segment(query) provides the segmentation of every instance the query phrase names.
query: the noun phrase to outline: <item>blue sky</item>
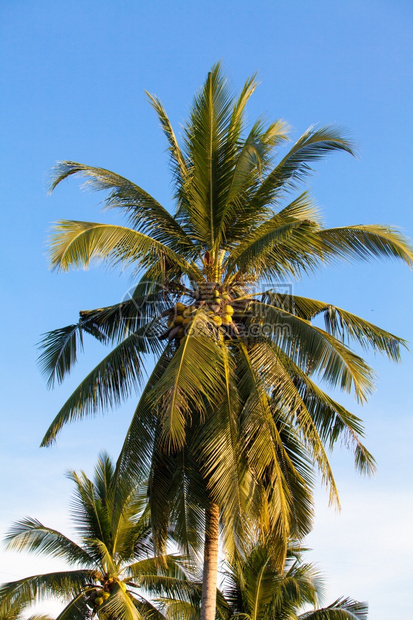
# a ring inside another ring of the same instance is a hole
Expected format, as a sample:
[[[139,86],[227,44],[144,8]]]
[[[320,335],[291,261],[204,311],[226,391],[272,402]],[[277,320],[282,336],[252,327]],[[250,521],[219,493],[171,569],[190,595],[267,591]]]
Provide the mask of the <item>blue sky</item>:
[[[104,448],[117,457],[133,408],[133,399],[115,412],[65,429],[52,449],[37,448],[46,428],[71,391],[104,352],[100,346],[88,341],[81,363],[63,386],[49,393],[36,365],[36,345],[42,332],[77,321],[77,311],[116,302],[130,286],[128,276],[99,269],[58,275],[49,271],[45,244],[52,222],[60,218],[104,221],[109,216],[98,213],[99,196],[79,191],[76,181],[63,183],[50,198],[47,194],[48,176],[56,160],[70,159],[111,169],[137,182],[168,207],[172,205],[166,147],[155,115],[145,99],[144,89],[160,96],[177,131],[185,119],[191,100],[213,63],[220,59],[234,89],[239,90],[247,77],[257,71],[261,84],[248,106],[251,121],[263,113],[268,119],[283,118],[291,124],[296,139],[310,124],[335,122],[346,128],[357,144],[358,159],[339,153],[318,164],[309,184],[329,226],[364,223],[396,224],[413,237],[412,180],[412,47],[413,6],[409,0],[312,0],[200,1],[192,2],[101,0],[54,2],[50,0],[4,0],[0,5],[0,132],[0,153],[3,350],[1,373],[2,382],[0,528],[2,534],[14,519],[30,514],[57,528],[66,528],[71,485],[63,475],[67,469],[82,468],[90,473],[99,451]],[[370,619],[381,620],[405,615],[410,606],[408,595],[413,574],[410,559],[413,550],[411,462],[412,419],[411,410],[412,355],[406,351],[398,367],[380,358],[367,358],[377,371],[377,392],[361,410],[346,398],[345,403],[365,419],[368,445],[378,461],[378,475],[372,480],[361,479],[354,471],[350,455],[343,450],[332,456],[344,507],[340,515],[328,509],[325,491],[317,492],[317,519],[308,541],[328,583],[328,600],[343,594],[370,601]],[[360,315],[411,341],[412,273],[403,265],[391,261],[332,267],[293,287],[296,292],[328,301]],[[38,560],[1,553],[0,581],[50,568]]]

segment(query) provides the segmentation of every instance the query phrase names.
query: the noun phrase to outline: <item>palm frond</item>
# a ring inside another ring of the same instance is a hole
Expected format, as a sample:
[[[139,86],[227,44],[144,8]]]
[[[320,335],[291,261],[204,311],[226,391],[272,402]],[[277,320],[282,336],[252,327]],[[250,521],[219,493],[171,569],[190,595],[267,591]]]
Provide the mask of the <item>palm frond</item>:
[[[236,384],[235,363],[225,342],[221,342],[220,353],[224,382],[224,390],[221,398],[217,395],[213,411],[209,411],[203,424],[198,426],[194,439],[193,451],[196,456],[199,469],[207,483],[207,489],[212,500],[220,506],[220,519],[225,524],[224,531],[225,546],[228,550],[231,546],[239,544],[239,539],[243,537],[245,524],[243,516],[247,510],[249,492],[252,482],[246,461],[241,452],[241,441],[239,431],[238,419],[241,409]],[[231,538],[234,542],[230,543]]]
[[[62,328],[60,328],[44,334],[39,346],[43,350],[38,360],[42,373],[47,374],[47,383],[49,388],[53,387],[55,382],[61,383],[73,366],[77,361],[77,354],[79,349],[83,352],[83,336],[81,327],[78,323]]]
[[[144,190],[127,179],[108,170],[89,166],[75,162],[65,161],[57,164],[53,170],[53,179],[50,190],[51,192],[63,180],[73,175],[87,177],[85,187],[95,190],[111,191],[105,201],[106,208],[118,208],[125,211],[132,226],[138,230],[145,232],[158,241],[185,255],[192,254],[194,250],[191,240],[173,216],[150,195]]]
[[[142,355],[151,350],[158,352],[161,348],[156,331],[151,329],[151,326],[145,326],[138,331],[132,334],[124,340],[103,359],[87,376],[75,390],[60,410],[47,431],[40,445],[45,446],[53,442],[64,424],[100,412],[105,413],[107,409],[118,405],[140,386],[142,379]]]
[[[302,443],[294,436],[294,429],[275,417],[268,396],[269,387],[272,381],[271,365],[275,356],[269,354],[268,350],[258,346],[250,347],[240,344],[240,353],[237,358],[238,374],[238,383],[244,405],[240,420],[240,436],[242,440],[242,449],[246,452],[249,464],[258,484],[252,499],[250,514],[256,514],[262,531],[277,531],[281,540],[285,545],[290,534],[301,535],[309,530],[313,515],[311,493],[313,478]],[[280,559],[281,566],[284,558]]]
[[[102,611],[105,616],[114,617],[120,620],[145,620],[144,615],[140,612],[138,603],[128,591],[124,592],[119,586],[111,593],[111,595],[102,606]]]
[[[229,131],[227,152],[225,156],[228,169],[228,176],[226,196],[221,208],[217,212],[219,224],[218,228],[217,243],[224,247],[232,246],[237,243],[242,242],[248,229],[255,229],[260,221],[265,220],[271,213],[267,205],[263,205],[260,211],[251,207],[251,196],[255,188],[260,184],[262,176],[269,162],[271,152],[276,144],[286,139],[288,127],[283,121],[278,121],[266,127],[263,121],[258,120],[253,126],[240,147],[237,141],[231,142]]]
[[[75,596],[91,583],[93,583],[95,571],[89,570],[76,570],[70,571],[57,572],[31,576],[12,582],[5,583],[0,586],[0,605],[10,606],[16,604],[30,604],[35,601],[56,596],[64,597]]]
[[[151,405],[152,391],[165,372],[173,356],[173,345],[169,344],[160,356],[145,386],[135,411],[116,465],[116,480],[128,479],[140,482],[147,480],[149,474],[158,420],[156,412]]]
[[[198,241],[211,250],[215,247],[215,243],[218,227],[216,208],[222,201],[225,184],[221,174],[226,165],[224,154],[226,146],[225,138],[231,121],[232,111],[231,107],[232,99],[221,71],[219,65],[215,65],[209,73],[204,86],[196,96],[192,106],[190,120],[185,130],[185,152],[190,172],[190,181],[185,188],[185,199],[180,201],[179,218],[186,224],[190,222],[192,235]]]
[[[166,245],[152,237],[130,228],[116,225],[80,221],[60,220],[54,227],[55,232],[51,239],[50,246],[51,267],[65,272],[72,267],[80,267],[87,268],[92,260],[105,261],[113,267],[120,264],[124,267],[130,265],[146,268],[153,262],[160,259],[164,256],[183,272],[196,281],[200,279],[200,273],[194,262],[190,263]]]
[[[296,424],[296,417],[300,417],[304,410],[306,419],[310,416],[324,445],[328,446],[330,450],[334,447],[337,440],[341,439],[345,446],[353,449],[355,457],[355,466],[360,473],[371,474],[375,472],[375,460],[362,443],[361,439],[364,435],[364,430],[360,419],[334,400],[314,383],[305,372],[292,362],[286,354],[277,348],[277,354],[285,370],[290,376],[295,389],[292,400],[288,403],[283,400],[281,390],[278,394],[275,389],[272,396],[276,404],[276,408],[282,407],[284,411],[289,424]],[[306,444],[306,438],[302,435],[302,439]],[[300,420],[297,427],[300,428]]]
[[[62,558],[72,564],[82,564],[86,566],[91,565],[92,559],[81,547],[58,531],[44,526],[39,520],[27,517],[26,518],[16,522],[9,529],[4,539],[8,549],[13,550],[31,552],[43,554],[52,557]]]
[[[185,442],[185,427],[191,423],[193,411],[205,412],[205,402],[214,402],[218,393],[222,389],[221,368],[219,362],[219,345],[213,334],[213,328],[203,311],[199,309],[187,329],[187,335],[182,340],[177,350],[159,381],[154,387],[152,400],[155,407],[161,407],[160,411],[162,426],[162,440],[167,450],[177,450],[182,448]]]
[[[400,346],[407,348],[406,341],[359,317],[334,305],[316,300],[293,295],[284,294],[280,295],[268,291],[263,294],[262,300],[276,307],[288,309],[305,320],[310,320],[319,315],[324,315],[326,331],[334,336],[343,340],[354,340],[364,349],[371,349],[386,354],[392,361],[400,361]]]
[[[349,598],[339,598],[329,606],[324,608],[304,613],[298,616],[299,620],[367,620],[368,614],[368,605],[364,602],[359,602]]]
[[[164,458],[154,459],[154,465],[151,476],[152,499],[150,500],[151,510],[154,520],[161,523],[163,519],[158,515],[162,510],[162,498],[168,499],[170,522],[174,526],[169,531],[169,536],[183,553],[199,561],[203,546],[203,535],[205,528],[205,510],[209,503],[209,494],[206,488],[206,482],[201,473],[199,460],[195,445],[197,437],[197,423],[194,419],[192,426],[187,432],[187,446],[174,455],[168,455],[167,466],[162,474],[162,469],[165,464]]]
[[[183,154],[181,150],[167,114],[160,100],[155,96],[147,92],[146,93],[151,105],[157,114],[161,124],[161,126],[169,144],[169,148],[172,170],[175,178],[175,182],[178,187],[185,186],[185,184],[188,180],[189,174],[188,167]]]
[[[350,140],[346,138],[338,127],[332,126],[317,127],[313,126],[308,129],[297,141],[287,154],[280,162],[268,175],[258,189],[252,201],[258,209],[262,204],[268,204],[279,198],[281,193],[289,189],[295,189],[299,183],[303,181],[312,170],[310,166],[313,162],[323,157],[330,152],[338,150],[354,154],[353,147]]]
[[[91,610],[84,592],[82,592],[73,598],[64,608],[59,614],[55,620],[83,620],[91,616]]]
[[[317,232],[317,238],[322,244],[322,258],[326,260],[345,259],[361,259],[368,260],[372,258],[396,258],[405,262],[409,267],[413,267],[413,248],[409,240],[395,227],[380,225],[357,225],[355,226],[340,227],[329,229],[323,229]]]
[[[373,388],[373,372],[363,359],[350,350],[346,345],[330,334],[298,316],[291,313],[284,309],[280,309],[254,300],[251,304],[251,323],[265,325],[270,328],[271,336],[276,344],[300,367],[308,373],[318,374],[333,387],[339,386],[343,390],[349,392],[353,389],[358,400],[364,401]]]

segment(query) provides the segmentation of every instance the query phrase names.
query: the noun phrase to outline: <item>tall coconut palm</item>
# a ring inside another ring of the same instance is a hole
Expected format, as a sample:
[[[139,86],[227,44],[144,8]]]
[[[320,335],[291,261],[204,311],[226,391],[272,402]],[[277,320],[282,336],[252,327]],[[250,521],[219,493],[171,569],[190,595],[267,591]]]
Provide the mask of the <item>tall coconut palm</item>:
[[[303,562],[301,549],[290,547],[288,553],[284,570],[279,572],[274,554],[274,545],[272,541],[250,545],[245,555],[236,557],[228,565],[225,577],[224,594],[229,608],[226,616],[228,620],[367,620],[368,607],[366,603],[355,601],[349,598],[340,598],[327,607],[320,608],[319,604],[323,594],[323,584],[318,570],[311,564]],[[309,605],[314,608],[310,611],[304,611]]]
[[[102,454],[98,461],[93,482],[83,473],[70,472],[69,476],[76,488],[72,505],[72,516],[76,531],[80,539],[80,544],[33,518],[25,518],[12,526],[6,538],[8,548],[20,551],[39,553],[45,556],[61,558],[76,568],[71,570],[35,575],[0,585],[0,613],[8,620],[13,618],[16,610],[23,610],[29,605],[39,600],[55,597],[65,602],[65,607],[56,620],[83,620],[94,617],[106,620],[137,620],[141,619],[164,620],[164,616],[146,596],[149,591],[156,595],[170,595],[190,601],[199,596],[200,586],[188,580],[186,572],[176,556],[167,556],[160,559],[153,556],[150,524],[142,493],[128,481],[120,481],[115,475],[115,469],[107,454]]]
[[[233,98],[218,65],[212,69],[194,101],[179,142],[161,103],[155,96],[148,95],[168,141],[174,185],[175,208],[172,213],[138,185],[110,171],[69,161],[58,164],[51,189],[70,176],[86,177],[86,186],[108,192],[105,208],[122,210],[129,226],[63,220],[58,223],[51,244],[51,263],[58,271],[87,266],[94,260],[132,270],[138,281],[131,295],[113,306],[80,312],[79,322],[44,335],[41,363],[51,385],[63,380],[76,361],[85,333],[115,347],[102,362],[88,375],[62,407],[44,437],[43,446],[51,443],[65,423],[115,406],[141,385],[145,355],[155,354],[158,361],[138,403],[118,465],[119,472],[150,476],[150,502],[156,543],[161,550],[169,517],[178,517],[178,529],[187,544],[197,545],[201,524],[205,529],[204,620],[214,618],[219,521],[228,539],[242,536],[242,516],[246,510],[260,519],[260,527],[274,528],[282,540],[308,530],[311,513],[311,470],[309,459],[314,461],[330,491],[331,501],[339,500],[326,450],[342,440],[353,449],[358,470],[370,473],[375,462],[362,443],[362,422],[327,393],[322,384],[354,393],[359,402],[365,400],[373,388],[373,371],[351,347],[352,342],[399,360],[402,339],[330,303],[279,292],[280,283],[294,281],[333,261],[393,257],[413,265],[413,249],[399,231],[384,225],[357,225],[329,229],[322,226],[318,210],[308,193],[296,191],[311,171],[312,164],[332,151],[353,152],[351,143],[335,126],[310,127],[278,162],[275,150],[288,139],[288,127],[283,121],[268,123],[260,118],[246,131],[245,107],[256,86],[255,78],[248,79],[238,98]],[[325,318],[325,329],[312,321],[317,317]]]

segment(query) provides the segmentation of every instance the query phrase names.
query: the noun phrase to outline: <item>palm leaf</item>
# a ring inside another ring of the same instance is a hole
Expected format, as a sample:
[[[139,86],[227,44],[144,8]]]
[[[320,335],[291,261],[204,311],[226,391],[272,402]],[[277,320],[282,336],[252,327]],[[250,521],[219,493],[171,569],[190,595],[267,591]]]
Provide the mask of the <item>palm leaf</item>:
[[[353,226],[324,229],[317,232],[317,237],[322,243],[323,258],[328,260],[340,258],[356,259],[387,258],[397,258],[402,260],[412,267],[413,263],[413,249],[408,239],[397,229],[391,226],[375,225],[358,225]]]
[[[60,384],[77,361],[77,354],[79,349],[83,352],[83,336],[80,324],[74,324],[44,334],[39,346],[43,350],[38,360],[42,373],[47,374],[47,383],[49,388],[53,387],[56,380]]]
[[[348,392],[353,389],[358,399],[362,402],[373,389],[373,374],[371,368],[357,355],[341,342],[325,331],[311,324],[300,317],[270,305],[255,301],[251,305],[251,324],[258,323],[271,327],[271,335],[275,343],[290,356],[293,361],[307,372],[317,373],[334,387],[338,386]]]
[[[7,533],[4,539],[7,545],[7,549],[39,553],[54,557],[61,558],[73,564],[83,564],[87,566],[91,564],[92,558],[80,547],[74,542],[58,531],[44,526],[39,520],[28,517],[14,523]]]
[[[270,370],[268,364],[268,352],[260,347],[247,347],[242,343],[237,361],[239,373],[238,384],[243,397],[244,404],[240,420],[240,434],[243,450],[247,455],[249,465],[254,473],[258,486],[251,500],[251,514],[256,514],[263,532],[272,528],[278,533],[281,541],[285,544],[290,532],[307,532],[312,519],[312,503],[310,491],[313,484],[311,470],[306,462],[307,456],[294,435],[293,429],[275,417],[268,397],[269,380],[266,373]],[[264,371],[263,364],[264,358],[266,366]],[[279,561],[282,566],[284,557]]]
[[[375,460],[362,443],[360,438],[364,437],[364,430],[359,418],[347,410],[319,388],[312,380],[278,348],[276,354],[280,359],[285,370],[291,376],[291,381],[295,388],[293,399],[284,410],[288,423],[296,423],[296,416],[300,417],[304,411],[306,420],[309,415],[323,443],[332,450],[337,440],[341,439],[343,444],[354,449],[356,467],[361,473],[368,474],[375,473]],[[276,405],[276,409],[284,404],[284,393],[274,391],[272,395]],[[302,435],[302,441],[307,441]],[[302,426],[300,421],[298,427]]]
[[[166,245],[147,235],[133,229],[115,225],[76,221],[62,220],[55,225],[55,231],[50,244],[50,255],[52,267],[65,272],[71,267],[88,267],[92,259],[104,260],[113,267],[120,264],[147,267],[161,256],[165,256],[178,268],[196,280],[200,277],[199,271],[194,263],[189,263]]]
[[[344,151],[354,154],[352,144],[342,133],[339,128],[332,126],[319,127],[310,127],[297,141],[287,154],[265,179],[257,191],[252,201],[257,208],[264,204],[269,204],[279,197],[280,193],[288,189],[295,189],[312,170],[309,164],[323,157],[331,151]]]
[[[82,176],[87,178],[85,186],[94,190],[110,190],[110,194],[105,201],[106,208],[120,208],[126,212],[131,223],[134,227],[147,233],[155,239],[184,254],[193,251],[192,242],[175,218],[144,190],[127,179],[108,170],[89,166],[75,162],[65,161],[57,164],[54,169],[54,176],[51,186],[51,192],[63,180],[72,175]]]
[[[76,595],[84,588],[93,582],[95,571],[87,570],[76,570],[70,571],[57,572],[31,576],[12,582],[5,583],[0,586],[0,604],[8,606],[17,603],[25,604],[41,598],[47,598],[53,596],[59,596],[66,597]]]
[[[355,341],[365,349],[369,348],[384,353],[394,361],[400,361],[400,345],[407,348],[406,341],[355,315],[331,304],[299,296],[286,294],[278,295],[268,291],[263,296],[262,300],[282,309],[286,308],[307,321],[323,314],[327,331],[336,337]]]
[[[146,92],[148,98],[150,103],[157,114],[161,124],[161,126],[169,144],[169,149],[172,167],[178,187],[184,186],[188,179],[189,173],[186,161],[182,153],[166,112],[162,104],[158,98],[150,93]]]
[[[301,620],[367,620],[368,614],[368,603],[355,601],[349,598],[340,598],[326,608],[320,609],[302,614],[298,618]]]
[[[162,376],[154,388],[152,400],[155,407],[161,406],[162,440],[167,450],[177,450],[182,448],[185,442],[185,429],[190,422],[194,411],[206,412],[204,402],[214,402],[218,393],[222,389],[221,368],[219,361],[219,347],[217,341],[213,336],[212,327],[203,311],[199,309],[187,329],[187,335],[182,341]]]
[[[80,384],[75,390],[60,410],[47,431],[40,445],[45,446],[53,442],[64,424],[94,414],[99,411],[104,412],[110,407],[117,406],[139,386],[142,380],[142,354],[148,352],[148,348],[158,352],[161,348],[156,336],[156,331],[151,333],[151,327],[145,326],[137,332],[132,334],[123,341],[98,364]]]
[[[141,482],[147,479],[150,471],[152,454],[158,422],[156,412],[151,406],[151,393],[165,372],[173,356],[172,343],[164,350],[147,382],[135,411],[121,451],[117,461],[115,480],[127,479]]]
[[[86,597],[83,591],[70,601],[59,614],[55,620],[84,620],[90,616],[91,610],[87,602]]]
[[[198,426],[194,439],[193,453],[197,455],[198,467],[204,478],[207,482],[207,486],[211,499],[220,506],[220,517],[224,525],[224,535],[226,548],[230,549],[230,539],[234,540],[236,545],[243,536],[245,524],[243,516],[247,510],[248,496],[252,482],[245,459],[240,451],[241,443],[239,432],[238,418],[240,413],[240,403],[236,384],[235,363],[225,342],[221,342],[220,353],[224,382],[224,391],[221,398],[216,400],[213,411],[209,412],[203,424]]]

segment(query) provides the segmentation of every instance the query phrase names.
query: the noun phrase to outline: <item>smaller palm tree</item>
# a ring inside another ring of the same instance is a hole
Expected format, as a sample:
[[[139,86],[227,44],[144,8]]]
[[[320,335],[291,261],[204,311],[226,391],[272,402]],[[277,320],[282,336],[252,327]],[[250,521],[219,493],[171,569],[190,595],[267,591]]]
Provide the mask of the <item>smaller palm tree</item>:
[[[58,531],[45,526],[36,519],[26,518],[14,524],[6,537],[7,547],[14,550],[33,552],[48,556],[64,559],[74,570],[35,575],[4,584],[0,588],[0,604],[1,620],[14,619],[13,610],[21,610],[36,601],[51,597],[62,599],[67,604],[56,620],[83,620],[96,617],[102,620],[137,620],[141,619],[164,620],[164,616],[147,597],[149,592],[157,596],[170,596],[190,600],[197,588],[196,584],[189,581],[182,559],[176,556],[153,557],[150,519],[143,492],[130,480],[120,480],[108,455],[104,453],[98,459],[93,482],[83,472],[79,475],[72,470],[68,475],[76,487],[71,510],[76,531],[82,541],[80,545]]]
[[[15,602],[13,605],[0,608],[0,620],[21,620],[26,619],[25,613],[26,609],[29,605],[22,602]],[[26,620],[53,620],[50,616],[43,614],[36,614],[31,616]]]
[[[296,548],[290,545],[283,573],[278,572],[273,540],[251,545],[243,557],[239,556],[228,563],[225,575],[224,595],[229,608],[227,620],[367,620],[368,604],[347,598],[340,598],[327,607],[318,608],[323,589],[323,583],[317,570],[311,563],[304,563],[302,559],[302,549]],[[302,611],[309,606],[314,608],[310,611]]]

